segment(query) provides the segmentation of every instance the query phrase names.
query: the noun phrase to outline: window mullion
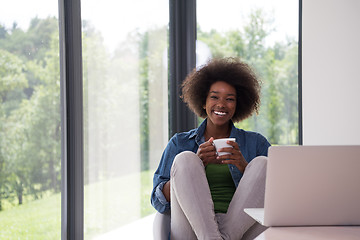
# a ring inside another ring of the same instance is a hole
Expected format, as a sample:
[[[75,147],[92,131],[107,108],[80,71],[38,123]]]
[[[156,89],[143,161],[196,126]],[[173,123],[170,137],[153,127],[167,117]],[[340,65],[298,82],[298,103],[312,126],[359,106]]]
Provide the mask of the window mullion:
[[[82,68],[81,18],[80,0],[59,0],[59,16],[60,38],[60,74],[61,78],[62,140],[62,158],[61,162],[62,168],[62,219],[61,236],[62,240],[79,240],[83,239],[84,219],[83,175],[83,129]]]
[[[170,14],[170,37],[169,41],[170,73],[169,87],[170,93],[170,113],[169,117],[170,125],[170,137],[176,133],[186,131],[196,127],[197,123],[195,116],[187,107],[180,98],[181,90],[181,83],[189,72],[195,67],[196,63],[196,0],[169,0]]]

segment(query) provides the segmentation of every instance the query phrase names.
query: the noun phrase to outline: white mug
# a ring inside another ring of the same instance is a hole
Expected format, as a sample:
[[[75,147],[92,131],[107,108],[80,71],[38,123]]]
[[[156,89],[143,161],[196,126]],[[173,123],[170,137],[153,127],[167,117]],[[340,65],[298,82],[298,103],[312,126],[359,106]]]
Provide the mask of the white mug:
[[[230,153],[228,152],[218,152],[220,149],[228,147],[232,147],[231,145],[227,144],[227,141],[234,141],[235,143],[236,139],[234,138],[224,138],[220,139],[217,139],[213,140],[213,145],[215,146],[217,153],[218,157],[219,156],[225,155]]]

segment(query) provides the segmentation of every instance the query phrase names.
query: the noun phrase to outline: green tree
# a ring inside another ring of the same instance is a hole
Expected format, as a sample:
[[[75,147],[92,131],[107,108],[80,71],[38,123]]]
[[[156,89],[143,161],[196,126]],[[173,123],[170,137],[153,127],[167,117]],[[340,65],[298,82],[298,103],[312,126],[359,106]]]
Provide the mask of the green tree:
[[[273,18],[265,18],[265,14],[261,9],[257,9],[249,14],[248,22],[243,29],[231,30],[224,33],[220,33],[215,30],[208,32],[203,32],[198,26],[198,39],[206,43],[212,51],[213,57],[217,57],[234,56],[239,57],[252,66],[262,82],[262,102],[259,115],[255,115],[235,125],[247,130],[251,130],[260,132],[266,136],[272,144],[283,144],[296,143],[298,134],[297,127],[297,42],[288,40],[285,44],[277,42],[272,46],[266,45],[266,38],[275,30],[272,26]]]
[[[16,107],[20,101],[13,97],[17,95],[17,89],[23,89],[28,86],[28,82],[25,75],[26,67],[22,60],[15,55],[5,50],[0,49],[0,103],[5,115],[8,115],[12,109],[16,108]]]
[[[1,154],[1,161],[5,164],[0,164],[2,168],[6,167],[6,174],[4,178],[8,190],[11,185],[9,196],[13,191],[18,199],[18,203],[22,204],[24,195],[29,194],[36,198],[40,197],[44,191],[51,190],[56,192],[60,190],[60,144],[61,140],[60,121],[60,82],[59,69],[57,21],[50,18],[43,20],[35,18],[31,23],[29,29],[25,32],[14,25],[13,29],[5,34],[5,38],[1,38],[2,47],[16,53],[10,54],[2,49],[0,53],[0,59],[6,63],[1,65],[1,96],[2,106],[1,111],[3,135],[0,146]],[[33,56],[28,57],[21,49],[25,50],[27,46],[32,46]],[[3,65],[7,68],[3,71]]]
[[[0,27],[5,32],[1,35],[5,36],[0,39],[0,44],[1,48],[10,52],[23,60],[24,63],[28,61],[42,61],[46,56],[47,51],[51,48],[51,41],[53,34],[58,34],[58,20],[54,17],[50,17],[42,19],[35,17],[30,22],[29,28],[25,31],[17,26],[15,22],[12,29],[8,30],[3,26]],[[24,89],[19,89],[13,97],[17,99],[26,98],[30,98],[36,85],[40,84],[40,80],[33,75],[31,71],[25,73],[28,80],[28,87]]]
[[[12,54],[0,48],[0,174],[0,212],[2,209],[2,199],[9,197],[11,191],[9,178],[11,174],[9,166],[10,164],[7,157],[7,149],[5,146],[5,140],[7,137],[6,131],[7,126],[6,121],[8,115],[14,104],[12,100],[13,99],[9,100],[9,96],[11,96],[11,92],[18,88],[23,88],[27,86],[27,81],[24,72],[25,66],[19,58]]]
[[[83,20],[83,39],[82,43],[83,71],[83,88],[84,110],[84,166],[88,166],[84,170],[84,178],[85,184],[96,182],[102,177],[103,168],[97,159],[103,159],[106,154],[106,146],[104,145],[107,133],[104,132],[102,126],[108,123],[104,122],[102,117],[108,101],[113,102],[110,98],[103,98],[107,95],[105,91],[107,79],[109,78],[108,70],[110,58],[111,57],[105,47],[101,32],[97,31],[89,22]],[[94,147],[94,141],[91,141],[96,139],[100,144]],[[88,136],[91,132],[91,137]]]
[[[139,92],[140,98],[140,140],[141,162],[141,171],[149,170],[149,75],[148,77],[149,69],[149,32],[145,32],[144,34],[139,36],[139,55],[140,59],[139,70],[140,75],[139,82],[140,80],[139,88],[140,94]]]
[[[53,34],[58,32],[58,20],[54,17],[50,17],[43,19],[39,19],[37,16],[30,21],[30,27],[25,31],[17,27],[16,23],[13,24],[13,28],[10,30],[8,30],[3,26],[0,27],[0,44],[1,48],[6,50],[20,57],[24,60],[41,60],[45,57],[46,53],[51,46],[52,36]]]
[[[299,137],[298,126],[298,60],[298,45],[296,41],[291,40],[282,48],[286,50],[284,54],[282,59],[279,60],[280,70],[278,75],[279,83],[280,90],[283,96],[283,107],[281,113],[281,123],[282,129],[283,134],[279,140],[281,144],[298,144]]]
[[[24,111],[28,111],[27,119],[24,120],[28,127],[27,132],[29,146],[26,154],[34,165],[33,173],[30,179],[32,183],[37,183],[41,186],[40,191],[51,189],[55,192],[60,191],[61,151],[61,139],[60,94],[60,73],[58,51],[59,53],[58,35],[53,33],[50,47],[42,61],[33,61],[29,62],[28,67],[41,82],[41,84],[35,87],[34,92],[32,96],[24,107]],[[37,169],[42,169],[37,171]]]

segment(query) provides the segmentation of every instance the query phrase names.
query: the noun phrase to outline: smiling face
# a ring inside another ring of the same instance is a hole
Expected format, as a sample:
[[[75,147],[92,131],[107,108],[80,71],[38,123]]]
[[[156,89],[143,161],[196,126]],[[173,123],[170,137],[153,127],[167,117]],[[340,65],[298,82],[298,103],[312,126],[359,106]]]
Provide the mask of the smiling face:
[[[208,122],[212,124],[217,127],[226,126],[234,115],[236,108],[236,89],[227,83],[222,81],[219,81],[212,84],[209,91],[208,95],[206,99],[206,103],[205,107],[208,118]]]

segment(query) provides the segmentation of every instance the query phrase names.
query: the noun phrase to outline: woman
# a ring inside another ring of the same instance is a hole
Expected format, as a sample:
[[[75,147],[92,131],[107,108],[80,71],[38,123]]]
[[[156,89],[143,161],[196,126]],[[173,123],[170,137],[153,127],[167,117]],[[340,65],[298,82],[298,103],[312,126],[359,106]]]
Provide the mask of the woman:
[[[253,229],[255,221],[244,213],[243,208],[263,207],[267,150],[270,145],[266,138],[258,133],[245,131],[235,127],[233,123],[240,121],[250,116],[253,112],[257,112],[260,104],[260,84],[254,73],[248,65],[235,58],[213,59],[199,70],[194,69],[187,77],[182,85],[183,99],[198,116],[205,118],[199,127],[188,132],[175,134],[170,140],[163,154],[158,168],[154,175],[154,186],[151,199],[152,204],[157,211],[164,213],[171,210],[171,239],[241,239],[245,235],[251,234],[249,229]],[[232,147],[219,150],[230,153],[218,157],[213,143],[213,139],[228,138],[236,138],[236,142],[228,142]]]

